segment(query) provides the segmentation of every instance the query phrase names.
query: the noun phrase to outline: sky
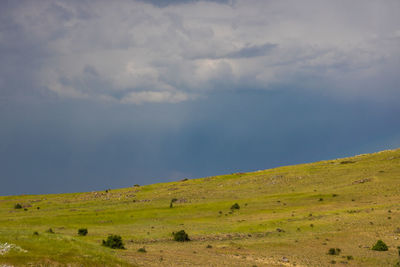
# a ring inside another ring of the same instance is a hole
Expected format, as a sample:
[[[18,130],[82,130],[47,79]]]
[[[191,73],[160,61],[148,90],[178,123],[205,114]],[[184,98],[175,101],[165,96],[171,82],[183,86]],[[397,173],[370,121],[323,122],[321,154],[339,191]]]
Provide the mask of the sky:
[[[400,2],[396,0],[331,0],[280,1],[256,0],[197,1],[193,0],[121,0],[71,1],[51,0],[22,1],[2,0],[0,8],[0,195],[57,193],[101,190],[239,172],[253,171],[281,166],[336,158],[400,147]]]

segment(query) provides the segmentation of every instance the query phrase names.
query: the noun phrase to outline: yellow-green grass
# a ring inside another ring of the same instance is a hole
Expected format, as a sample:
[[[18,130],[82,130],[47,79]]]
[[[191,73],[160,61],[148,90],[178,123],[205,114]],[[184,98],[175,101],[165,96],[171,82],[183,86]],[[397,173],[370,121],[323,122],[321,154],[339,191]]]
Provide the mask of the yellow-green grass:
[[[338,159],[247,173],[241,173],[166,183],[95,192],[65,194],[8,196],[0,197],[0,244],[7,242],[18,246],[27,251],[12,250],[0,257],[0,264],[19,266],[31,265],[36,266],[68,265],[73,266],[241,266],[395,266],[400,260],[397,248],[400,244],[400,192],[400,149],[342,159]],[[110,234],[122,235],[126,250],[113,250],[100,244]],[[181,243],[173,241],[171,233],[183,229],[188,233],[192,241]],[[370,247],[380,238],[390,247],[387,252],[373,251]],[[341,255],[328,255],[329,248],[341,248]],[[78,236],[78,228],[88,228],[88,236]],[[242,208],[233,211],[229,208],[236,202]],[[145,246],[147,253],[136,251]],[[173,198],[177,200],[170,209],[170,203]],[[18,203],[22,205],[22,209],[13,208]],[[46,233],[50,227],[56,233]],[[36,230],[40,235],[33,235]]]

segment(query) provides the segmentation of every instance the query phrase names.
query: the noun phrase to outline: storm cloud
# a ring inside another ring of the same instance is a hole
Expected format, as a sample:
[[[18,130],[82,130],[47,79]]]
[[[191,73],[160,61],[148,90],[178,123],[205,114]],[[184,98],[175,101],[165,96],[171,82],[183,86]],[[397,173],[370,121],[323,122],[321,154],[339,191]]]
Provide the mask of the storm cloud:
[[[174,1],[158,6],[159,1],[127,1],[28,1],[17,4],[11,1],[3,4],[1,42],[2,53],[8,54],[1,70],[6,76],[1,80],[17,84],[21,77],[28,79],[32,87],[45,89],[61,97],[82,98],[126,104],[138,104],[148,102],[181,102],[207,95],[208,90],[229,90],[251,86],[267,90],[289,83],[304,83],[318,89],[322,81],[336,86],[328,89],[352,93],[371,89],[371,83],[376,86],[384,80],[398,80],[392,69],[399,69],[400,23],[398,13],[400,6],[399,1],[307,1],[303,2],[283,1]]]

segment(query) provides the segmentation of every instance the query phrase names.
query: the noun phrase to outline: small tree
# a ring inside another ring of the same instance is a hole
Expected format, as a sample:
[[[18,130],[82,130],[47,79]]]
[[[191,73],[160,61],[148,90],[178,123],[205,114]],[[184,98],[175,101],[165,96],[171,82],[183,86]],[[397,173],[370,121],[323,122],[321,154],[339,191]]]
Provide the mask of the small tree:
[[[174,237],[174,240],[180,242],[190,241],[188,234],[183,230],[180,231],[175,233],[175,232],[172,233]]]
[[[382,240],[378,240],[374,246],[373,245],[372,250],[379,251],[388,251],[388,247]]]
[[[18,203],[14,205],[14,208],[17,209],[22,209],[22,205]]]
[[[102,241],[102,245],[108,247],[112,248],[113,249],[125,249],[121,236],[117,235],[109,235],[106,241],[104,240]]]

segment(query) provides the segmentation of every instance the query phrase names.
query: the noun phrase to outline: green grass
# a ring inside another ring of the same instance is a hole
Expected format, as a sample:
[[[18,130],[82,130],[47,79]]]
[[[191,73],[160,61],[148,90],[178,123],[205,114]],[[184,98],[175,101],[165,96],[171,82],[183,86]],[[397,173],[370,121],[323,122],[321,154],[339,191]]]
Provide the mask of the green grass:
[[[400,225],[400,149],[342,159],[332,160],[247,173],[240,173],[175,182],[95,192],[64,194],[8,196],[0,197],[0,243],[13,243],[28,252],[13,250],[0,256],[0,264],[23,266],[29,265],[50,266],[188,266],[192,265],[213,266],[279,266],[283,264],[290,266],[329,266],[332,260],[336,261],[336,266],[394,266],[399,260],[397,248],[400,244],[400,235],[394,232]],[[126,250],[114,250],[100,245],[109,234],[122,235]],[[191,241],[182,243],[173,241],[172,233],[181,230],[189,234]],[[370,249],[381,238],[389,247],[389,251],[379,252]],[[328,255],[329,248],[341,248],[341,255]],[[88,236],[79,236],[77,232],[81,228],[88,228]],[[231,211],[231,206],[237,202],[241,208]],[[54,234],[46,233],[49,228],[53,228]],[[22,209],[13,208],[18,203],[22,205]],[[144,247],[147,252],[141,253],[137,250]],[[177,199],[170,209],[170,203],[173,198]],[[290,262],[282,262],[284,256]],[[40,235],[33,235],[36,230]]]

